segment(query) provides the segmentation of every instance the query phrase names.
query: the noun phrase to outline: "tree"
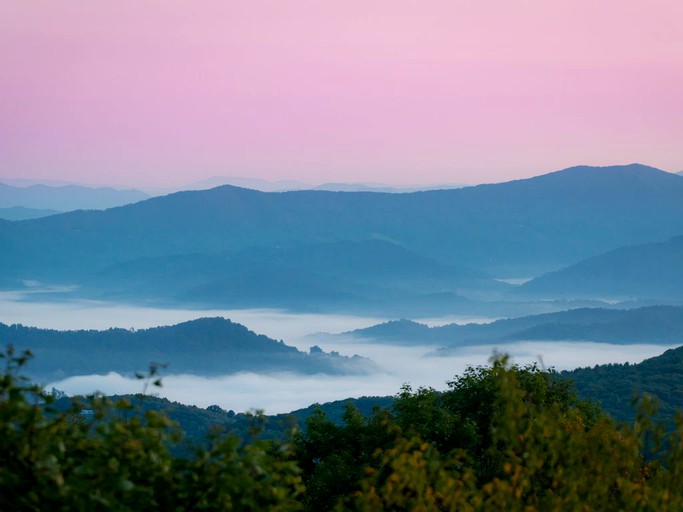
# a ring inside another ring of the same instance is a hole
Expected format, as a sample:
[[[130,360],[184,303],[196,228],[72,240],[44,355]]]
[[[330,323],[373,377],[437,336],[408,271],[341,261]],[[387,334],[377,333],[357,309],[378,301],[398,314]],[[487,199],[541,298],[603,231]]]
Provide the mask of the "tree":
[[[292,459],[289,444],[260,441],[245,445],[232,436],[213,436],[206,446],[195,446],[186,457],[187,449],[177,450],[183,438],[177,427],[164,415],[154,411],[140,411],[136,405],[124,400],[114,402],[104,397],[92,396],[84,403],[76,403],[66,412],[51,409],[53,397],[16,374],[30,357],[29,352],[16,357],[11,349],[3,355],[6,359],[5,373],[0,376],[0,468],[0,510],[90,511],[95,510],[264,510],[283,511],[298,510],[303,489],[299,468]],[[82,414],[86,410],[92,412],[87,417]]]
[[[468,448],[458,448],[442,454],[433,444],[416,435],[410,439],[400,438],[393,447],[378,454],[378,458],[357,492],[338,509],[366,511],[379,510],[461,511],[508,510],[512,511],[541,510],[681,510],[683,505],[683,421],[679,415],[677,431],[668,439],[667,452],[662,464],[645,461],[642,456],[643,439],[649,436],[661,441],[662,432],[650,420],[653,410],[646,400],[639,419],[634,426],[618,425],[607,416],[596,414],[594,408],[579,402],[562,386],[558,388],[535,367],[520,368],[507,366],[505,359],[497,359],[491,368],[470,369],[464,377],[450,384],[451,398],[443,402],[460,412],[473,411],[476,399],[492,407],[488,413],[476,413],[478,441]],[[483,464],[476,457],[482,457],[487,463]],[[473,448],[477,456],[467,452]]]

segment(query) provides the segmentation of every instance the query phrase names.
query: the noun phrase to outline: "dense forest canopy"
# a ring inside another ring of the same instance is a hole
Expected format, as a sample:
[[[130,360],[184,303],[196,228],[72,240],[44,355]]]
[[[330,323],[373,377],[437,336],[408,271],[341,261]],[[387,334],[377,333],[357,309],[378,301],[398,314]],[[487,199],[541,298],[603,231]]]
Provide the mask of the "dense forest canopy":
[[[650,421],[652,411],[646,400],[634,425],[617,424],[594,404],[580,399],[569,382],[533,365],[524,367],[510,366],[505,358],[497,358],[491,366],[471,368],[448,384],[446,392],[405,386],[396,396],[393,410],[378,408],[368,417],[349,405],[341,424],[328,419],[322,410],[311,415],[302,430],[294,431],[286,441],[259,440],[256,425],[249,443],[218,432],[205,440],[188,444],[175,424],[158,411],[139,411],[134,403],[95,397],[64,412],[54,408],[52,396],[20,377],[28,355],[5,354],[6,367],[0,381],[0,503],[5,510],[362,510],[569,510],[578,509],[678,511],[683,505],[683,420],[678,416],[676,429],[667,435]]]

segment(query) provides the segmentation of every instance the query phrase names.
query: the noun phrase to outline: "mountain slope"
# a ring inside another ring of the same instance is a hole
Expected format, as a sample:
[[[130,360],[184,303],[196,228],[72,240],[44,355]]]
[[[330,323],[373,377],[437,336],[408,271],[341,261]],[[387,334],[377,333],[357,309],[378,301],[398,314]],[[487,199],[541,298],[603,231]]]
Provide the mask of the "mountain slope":
[[[55,210],[46,209],[26,208],[22,206],[14,206],[7,208],[0,208],[0,218],[12,221],[16,221],[39,218],[57,214],[62,212]]]
[[[413,344],[432,344],[447,347],[440,354],[448,354],[448,348],[464,345],[508,343],[525,340],[575,340],[611,343],[683,343],[683,307],[665,306],[652,306],[628,310],[614,310],[594,308],[584,308],[567,311],[500,320],[486,324],[447,325],[431,328],[426,325],[406,320],[389,322],[343,334],[381,342]]]
[[[278,307],[301,309],[320,308],[329,303],[354,305],[365,307],[390,303],[398,298],[445,291],[456,293],[473,289],[501,290],[507,287],[482,273],[463,267],[442,265],[389,242],[378,240],[365,240],[273,247],[258,247],[230,253],[212,254],[195,254],[138,259],[115,265],[98,273],[84,283],[81,293],[96,298],[171,300],[219,305],[223,306]]]
[[[619,364],[597,365],[592,368],[585,368],[561,372],[560,377],[572,380],[577,390],[582,397],[597,401],[613,417],[626,421],[632,421],[635,416],[636,409],[632,404],[632,400],[646,394],[656,398],[660,406],[659,410],[662,419],[672,422],[676,410],[681,411],[683,402],[683,347],[668,350],[659,356],[648,359],[638,364]]]
[[[0,224],[0,269],[21,279],[78,280],[81,276],[130,259],[192,253],[215,253],[240,250],[255,246],[327,243],[344,240],[384,239],[444,264],[455,263],[507,275],[529,275],[570,263],[629,243],[650,242],[683,233],[683,177],[639,165],[604,168],[573,168],[526,180],[458,189],[399,194],[308,191],[266,193],[226,186],[206,191],[182,192],[100,212],[81,211],[9,225]]]
[[[310,353],[301,352],[294,347],[255,333],[243,326],[222,318],[204,318],[175,325],[132,331],[124,329],[63,331],[0,324],[0,346],[13,345],[17,350],[30,349],[36,356],[28,369],[32,377],[44,380],[54,380],[76,375],[116,372],[132,375],[135,371],[144,371],[150,363],[168,364],[167,373],[190,373],[200,375],[223,375],[242,371],[261,372],[338,373],[365,373],[374,367],[367,359],[357,357],[349,358],[312,349]]]
[[[683,236],[677,236],[665,242],[639,245],[620,248],[580,262],[564,269],[543,275],[526,283],[515,290],[514,295],[532,297],[598,298],[631,299],[642,298],[668,300],[683,300]]]

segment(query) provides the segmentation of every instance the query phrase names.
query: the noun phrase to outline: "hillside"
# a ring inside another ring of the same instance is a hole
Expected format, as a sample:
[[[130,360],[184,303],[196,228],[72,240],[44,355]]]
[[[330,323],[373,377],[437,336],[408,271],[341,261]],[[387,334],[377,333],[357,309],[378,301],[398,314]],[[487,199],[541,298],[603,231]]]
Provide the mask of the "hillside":
[[[447,355],[450,347],[456,347],[461,345],[510,343],[525,340],[541,340],[552,341],[575,340],[622,344],[637,343],[650,343],[659,344],[683,342],[683,307],[665,306],[652,306],[627,310],[592,308],[582,308],[567,311],[500,320],[486,324],[451,324],[434,327],[406,320],[394,321],[342,334],[386,343],[419,344],[431,344],[445,347],[438,354]]]
[[[653,396],[659,401],[661,418],[668,421],[672,421],[676,410],[681,411],[683,407],[683,347],[668,350],[661,355],[646,360],[637,364],[619,364],[597,365],[592,368],[582,368],[571,371],[563,371],[559,376],[572,380],[577,390],[582,397],[596,401],[613,417],[630,422],[635,418],[635,409],[632,404],[633,399],[646,394]]]
[[[320,373],[342,374],[347,373],[364,373],[375,368],[369,360],[355,356],[350,358],[312,348],[310,353],[305,353],[283,343],[255,333],[241,325],[222,318],[204,318],[175,325],[134,331],[124,329],[64,331],[0,324],[0,345],[4,347],[11,344],[17,349],[29,349],[36,355],[29,368],[31,377],[44,381],[56,380],[76,375],[105,374],[112,371],[127,375],[146,370],[150,363],[167,364],[166,373],[186,373],[200,375],[224,375],[242,371],[257,372],[293,372],[309,374]]]
[[[510,288],[481,273],[468,268],[443,265],[389,242],[378,240],[365,240],[315,244],[252,248],[232,253],[210,254],[194,254],[137,259],[107,268],[85,281],[79,293],[98,299],[159,300],[218,305],[225,307],[273,307],[303,310],[317,310],[333,307],[340,309],[379,309],[399,306],[405,302],[414,303],[418,308],[425,294],[449,292],[453,294],[478,293],[483,289],[497,294]]]
[[[177,422],[188,440],[202,443],[214,429],[226,434],[231,433],[245,440],[251,440],[254,427],[258,426],[261,430],[260,438],[286,440],[293,428],[300,429],[305,427],[306,420],[319,409],[323,411],[328,419],[342,425],[344,412],[349,404],[354,405],[362,415],[369,417],[375,408],[380,407],[391,408],[395,397],[366,397],[352,398],[319,404],[315,404],[283,414],[255,416],[253,412],[225,410],[215,404],[205,408],[183,404],[163,398],[146,395],[125,395],[123,396],[113,396],[112,399],[123,398],[140,405],[142,410],[150,410],[162,412],[172,420]],[[57,402],[57,407],[62,410],[67,410],[74,398],[62,397]]]
[[[558,271],[545,274],[522,285],[514,291],[514,295],[521,297],[604,298],[623,300],[636,299],[683,300],[683,236],[678,236],[664,242],[636,245],[617,249],[583,261]]]
[[[683,177],[637,164],[602,168],[576,167],[525,180],[457,189],[398,194],[309,191],[266,193],[226,186],[210,190],[178,193],[104,211],[80,211],[52,217],[0,225],[0,266],[8,278],[78,283],[94,273],[130,260],[185,254],[215,254],[257,247],[272,247],[376,239],[385,240],[445,265],[455,264],[475,268],[504,277],[534,275],[628,244],[652,242],[683,233]]]

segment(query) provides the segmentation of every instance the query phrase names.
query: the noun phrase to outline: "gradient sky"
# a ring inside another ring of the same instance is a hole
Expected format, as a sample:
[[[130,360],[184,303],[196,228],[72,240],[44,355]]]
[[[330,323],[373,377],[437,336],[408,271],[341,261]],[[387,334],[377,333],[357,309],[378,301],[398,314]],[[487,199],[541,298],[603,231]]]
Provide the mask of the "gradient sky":
[[[0,3],[0,178],[56,179],[135,186],[177,185],[216,175],[309,181],[384,182],[403,184],[438,182],[491,182],[529,176],[577,164],[601,165],[640,162],[671,171],[683,171],[683,2],[679,0],[484,0],[478,1],[326,0],[212,0],[196,1],[158,0],[10,0]]]

